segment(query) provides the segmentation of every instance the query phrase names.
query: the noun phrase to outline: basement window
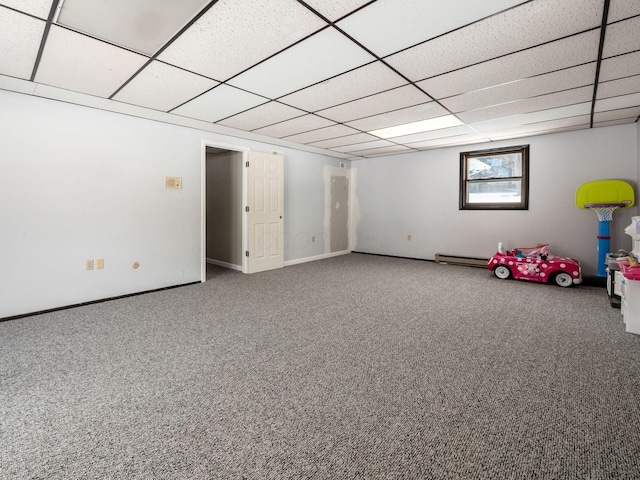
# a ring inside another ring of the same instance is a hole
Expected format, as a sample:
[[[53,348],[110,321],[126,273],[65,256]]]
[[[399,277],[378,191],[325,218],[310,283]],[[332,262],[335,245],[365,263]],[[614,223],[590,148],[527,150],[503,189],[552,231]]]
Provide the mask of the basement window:
[[[459,210],[528,210],[529,145],[492,149],[460,153],[460,193]]]

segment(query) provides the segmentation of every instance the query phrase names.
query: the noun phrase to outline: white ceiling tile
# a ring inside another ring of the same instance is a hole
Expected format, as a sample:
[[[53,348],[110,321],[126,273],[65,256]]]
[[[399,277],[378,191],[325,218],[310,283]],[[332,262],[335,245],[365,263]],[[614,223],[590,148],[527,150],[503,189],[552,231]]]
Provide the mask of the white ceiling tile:
[[[337,147],[378,140],[378,137],[365,133],[357,133],[359,134],[345,136],[311,143],[308,145],[322,148],[331,149]]]
[[[614,22],[630,17],[637,15],[640,15],[640,3],[636,0],[611,0],[608,15],[608,23]]]
[[[415,81],[420,80],[537,45],[600,25],[602,18],[602,0],[538,0],[520,6],[467,27],[455,31],[387,58],[388,62],[404,75]]]
[[[319,115],[324,116],[340,123],[374,115],[431,101],[432,99],[411,84],[405,86],[360,99],[317,112]]]
[[[507,117],[471,124],[470,127],[479,132],[487,132],[502,129],[514,128],[520,126],[535,123],[577,116],[590,114],[591,110],[591,102],[587,102],[580,104],[567,106],[535,112]]]
[[[68,30],[52,25],[35,80],[37,82],[102,97],[109,97],[148,60],[146,57]]]
[[[597,91],[597,98],[600,99],[640,92],[640,75],[637,75],[629,77],[605,82],[600,82]]]
[[[230,84],[273,98],[279,97],[373,61],[373,57],[333,28],[327,28],[231,80]]]
[[[595,106],[595,112],[601,112],[609,110],[613,110],[640,106],[640,93],[634,93],[626,95],[597,100]]]
[[[169,0],[137,0],[133,2],[129,0],[65,0],[56,23],[127,48],[150,55],[154,54],[166,43],[207,4],[209,0],[182,0],[178,2]]]
[[[179,115],[211,122],[215,122],[222,119],[249,109],[266,102],[265,98],[225,85],[219,85],[219,86],[177,108],[171,112]]]
[[[306,0],[307,4],[326,18],[331,21],[335,21],[343,17],[347,14],[370,2],[372,0]]]
[[[442,104],[453,112],[459,112],[498,104],[520,99],[551,93],[591,84],[595,81],[596,62],[587,64],[546,74],[515,81],[475,91],[441,100]]]
[[[601,82],[634,75],[640,74],[640,51],[639,51],[602,60],[599,78]]]
[[[345,125],[335,125],[323,128],[286,137],[286,140],[305,144],[317,142],[323,140],[344,136],[351,135],[359,132]]]
[[[459,113],[458,117],[466,123],[475,123],[493,119],[549,109],[557,108],[563,106],[577,104],[591,100],[593,96],[593,87],[589,86],[525,99],[513,101],[497,105]]]
[[[369,149],[378,148],[397,145],[395,143],[385,140],[379,140],[366,142],[344,146],[338,146],[331,149],[337,151],[344,153],[348,153],[356,151],[360,151]]]
[[[20,79],[14,77],[2,75],[0,73],[0,90],[5,90],[22,93],[29,94],[33,94],[37,84],[26,80]]]
[[[513,54],[423,81],[417,84],[435,98],[443,98],[520,79],[586,63],[596,61],[599,42],[599,32],[595,30]]]
[[[490,2],[473,2],[462,0],[449,0],[445,2],[417,0],[379,0],[341,21],[336,24],[379,56],[385,56],[460,27],[521,3],[523,0],[494,0]]]
[[[221,81],[226,80],[274,54],[291,44],[302,39],[326,25],[319,17],[297,2],[289,0],[250,1],[220,0],[216,4],[163,52],[158,58],[162,60]]]
[[[404,109],[373,116],[353,121],[347,123],[348,125],[360,130],[367,131],[395,126],[447,115],[449,112],[435,102],[430,102]]]
[[[635,123],[636,119],[632,118],[625,118],[627,119],[622,119],[609,121],[605,122],[594,122],[593,127],[596,128],[626,124]]]
[[[30,78],[37,56],[46,22],[0,7],[0,74],[8,75],[26,79]]]
[[[406,145],[415,149],[424,149],[467,144],[483,142],[488,140],[487,137],[476,133],[471,133],[471,134],[452,136],[425,141],[411,143]]]
[[[48,18],[52,5],[52,0],[2,0],[1,4],[12,8],[35,16],[45,20]]]
[[[408,135],[406,135],[395,137],[390,137],[391,140],[397,143],[407,144],[452,136],[465,135],[476,133],[471,128],[465,125],[461,125],[459,126],[451,127]]]
[[[168,111],[212,88],[218,84],[216,81],[155,61],[150,64],[117,94],[112,98],[115,100],[139,105],[158,110]]]
[[[566,127],[554,129],[550,129],[537,131],[526,131],[515,133],[511,133],[492,137],[492,141],[508,140],[510,139],[544,135],[549,134],[567,132],[581,130],[589,128],[588,124]]]
[[[46,98],[58,100],[64,102],[80,105],[109,110],[110,101],[105,98],[99,97],[65,89],[36,83],[34,91],[34,95]]]
[[[312,112],[396,87],[408,83],[404,79],[380,62],[375,62],[340,75],[294,93],[280,98],[281,102]]]
[[[413,150],[408,147],[399,145],[392,146],[372,149],[364,150],[361,151],[349,152],[353,155],[364,157],[373,157],[399,153],[407,153],[416,150]]]
[[[616,110],[612,110],[594,113],[594,122],[604,122],[614,120],[624,119],[631,118],[637,119],[640,115],[640,106],[636,107],[624,108]]]
[[[640,16],[631,19],[612,24],[607,26],[603,52],[603,57],[609,57],[638,50],[640,50]]]
[[[255,133],[280,138],[329,126],[335,125],[335,122],[319,117],[315,115],[309,114],[255,130]]]
[[[521,135],[543,132],[547,130],[553,130],[561,128],[574,127],[579,126],[583,128],[588,127],[590,123],[590,115],[580,115],[578,116],[542,122],[533,123],[516,127],[484,132],[483,133],[484,135],[492,140],[503,139],[501,138],[507,137],[512,138]]]
[[[239,129],[249,131],[274,124],[305,115],[304,111],[274,101],[267,103],[221,121],[220,124]]]

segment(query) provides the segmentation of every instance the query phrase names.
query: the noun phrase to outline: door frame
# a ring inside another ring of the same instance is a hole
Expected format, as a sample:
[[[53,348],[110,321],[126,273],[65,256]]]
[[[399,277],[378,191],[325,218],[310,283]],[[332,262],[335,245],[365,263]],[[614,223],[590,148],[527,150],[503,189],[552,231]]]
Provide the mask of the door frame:
[[[242,153],[242,160],[243,166],[248,160],[248,155],[251,149],[247,147],[206,140],[202,140],[201,143],[201,282],[206,282],[206,207],[207,203],[206,198],[206,159],[207,147],[238,152]],[[243,211],[242,232],[242,252],[246,251],[248,246],[248,237],[246,216]],[[245,167],[242,170],[242,199],[243,205],[247,205],[247,173]],[[248,266],[246,257],[242,256],[242,273],[247,273]]]

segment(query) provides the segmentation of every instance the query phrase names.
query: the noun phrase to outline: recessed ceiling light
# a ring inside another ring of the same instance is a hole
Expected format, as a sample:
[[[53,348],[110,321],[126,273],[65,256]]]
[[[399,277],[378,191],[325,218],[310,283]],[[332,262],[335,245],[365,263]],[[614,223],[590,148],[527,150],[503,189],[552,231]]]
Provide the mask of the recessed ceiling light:
[[[455,126],[463,125],[463,122],[453,115],[445,115],[447,116],[438,117],[426,120],[380,129],[368,132],[370,134],[382,138],[390,138],[417,133],[425,132]]]

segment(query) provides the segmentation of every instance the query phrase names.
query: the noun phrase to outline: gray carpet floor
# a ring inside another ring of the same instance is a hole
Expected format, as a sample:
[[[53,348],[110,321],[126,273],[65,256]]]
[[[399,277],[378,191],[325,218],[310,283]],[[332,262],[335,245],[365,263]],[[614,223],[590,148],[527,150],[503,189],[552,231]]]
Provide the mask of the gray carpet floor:
[[[205,283],[99,303],[0,323],[0,478],[365,479],[640,479],[640,337],[625,332],[619,310],[610,308],[605,289],[585,286],[565,288],[495,278],[488,270],[358,254],[352,254],[252,275],[212,267]]]

